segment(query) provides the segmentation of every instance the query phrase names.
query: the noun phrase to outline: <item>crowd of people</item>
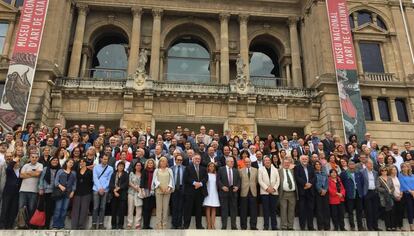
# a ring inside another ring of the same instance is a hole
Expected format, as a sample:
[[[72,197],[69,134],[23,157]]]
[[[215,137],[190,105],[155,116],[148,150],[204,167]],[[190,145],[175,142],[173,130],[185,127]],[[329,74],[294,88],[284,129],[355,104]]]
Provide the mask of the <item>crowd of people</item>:
[[[58,124],[53,127],[38,127],[33,123],[28,123],[25,127],[15,126],[12,132],[0,132],[0,198],[1,202],[0,228],[88,229],[88,217],[92,214],[92,229],[105,229],[104,220],[107,215],[111,215],[111,229],[152,229],[152,225],[159,229],[166,229],[170,214],[172,229],[188,229],[194,215],[196,229],[216,229],[216,215],[221,215],[221,229],[226,229],[230,217],[230,229],[271,230],[294,230],[294,220],[298,215],[300,230],[340,230],[379,231],[414,230],[414,158],[414,152],[409,141],[405,142],[402,151],[397,143],[379,146],[368,132],[359,141],[357,135],[350,135],[346,144],[328,131],[320,136],[317,131],[301,137],[295,132],[289,136],[268,134],[264,140],[257,135],[251,140],[245,130],[239,136],[226,129],[222,135],[202,125],[199,131],[193,131],[181,126],[152,135],[150,126],[143,130],[120,128],[112,130],[101,125],[96,129],[94,125],[76,125],[67,129]],[[44,212],[44,223],[32,223],[37,211]],[[258,225],[258,215],[263,215],[263,224]],[[385,228],[379,229],[378,220],[383,220]],[[156,221],[151,224],[151,218],[155,209]],[[69,215],[71,225],[64,224]],[[202,222],[202,214],[206,219],[206,226]],[[406,217],[409,227],[403,227]],[[349,223],[349,227],[345,228],[345,218]],[[240,216],[239,226],[235,219]]]

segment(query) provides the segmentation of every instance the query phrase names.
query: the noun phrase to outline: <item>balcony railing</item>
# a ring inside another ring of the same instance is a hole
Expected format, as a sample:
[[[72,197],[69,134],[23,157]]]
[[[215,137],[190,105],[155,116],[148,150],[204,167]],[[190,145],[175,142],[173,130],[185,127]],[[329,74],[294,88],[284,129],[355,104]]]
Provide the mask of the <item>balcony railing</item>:
[[[365,81],[383,82],[393,82],[397,81],[395,74],[391,73],[378,73],[366,72],[363,77]]]
[[[150,80],[144,89],[156,93],[165,93],[163,92],[186,94],[190,93],[197,94],[206,94],[227,96],[228,94],[233,92],[230,85],[197,83],[188,83],[165,81],[154,81]],[[61,77],[56,79],[55,84],[55,88],[58,89],[73,91],[71,90],[96,91],[122,91],[125,89],[131,89],[127,84],[127,79],[105,79],[83,78],[75,78]],[[254,86],[253,94],[262,96],[300,98],[312,98],[316,96],[317,91],[313,89],[301,88],[271,87],[266,87]]]
[[[118,69],[100,68],[94,68],[86,70],[86,74],[85,76],[89,78],[100,79],[125,79],[127,78],[127,74],[126,69]]]
[[[278,87],[282,87],[286,85],[285,80],[287,79],[274,77],[258,76],[250,76],[251,83],[255,86],[260,87],[274,88]]]
[[[165,82],[166,81],[167,81],[175,83],[175,82],[180,83],[190,83],[207,84],[211,83],[211,82],[216,80],[216,78],[215,77],[210,75],[192,74],[188,74],[170,73],[164,73],[163,77]]]
[[[125,88],[126,80],[118,79],[100,79],[88,78],[90,79],[82,78],[73,78],[61,77],[63,78],[58,78],[55,82],[55,87],[70,88],[92,89],[121,89]]]

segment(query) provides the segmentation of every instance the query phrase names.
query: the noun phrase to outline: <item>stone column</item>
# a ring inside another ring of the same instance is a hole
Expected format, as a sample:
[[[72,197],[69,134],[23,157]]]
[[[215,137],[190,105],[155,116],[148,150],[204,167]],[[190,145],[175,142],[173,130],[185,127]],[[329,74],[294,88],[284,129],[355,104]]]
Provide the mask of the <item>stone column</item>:
[[[289,21],[290,40],[292,63],[292,71],[293,83],[293,87],[299,88],[303,87],[302,74],[301,64],[300,51],[298,35],[297,26],[297,20],[299,20],[295,17],[291,17],[290,16]]]
[[[130,47],[130,52],[128,62],[128,75],[133,74],[137,68],[138,64],[138,60],[140,44],[141,24],[141,19],[142,9],[138,7],[138,8],[133,7],[131,10],[132,10],[133,16],[133,21],[131,38]]]
[[[381,121],[379,109],[378,104],[377,97],[372,97],[371,100],[371,105],[373,112],[373,120],[376,121]]]
[[[399,122],[398,115],[395,102],[395,97],[389,97],[389,107],[391,119],[392,122]]]
[[[249,15],[239,15],[240,31],[240,54],[244,64],[245,64],[244,71],[244,73],[247,79],[250,80],[249,63],[249,53],[248,36],[247,27],[248,19]]]
[[[230,14],[229,14],[224,13],[219,15],[220,21],[220,26],[221,30],[220,35],[220,47],[221,45],[220,54],[220,83],[223,84],[228,84],[230,79],[229,76],[229,58],[228,27],[228,20],[230,16]],[[219,78],[215,79],[218,81]],[[218,66],[217,69],[218,71]]]
[[[162,9],[154,9],[152,10],[153,16],[153,20],[152,39],[151,52],[150,71],[150,75],[153,80],[159,80],[159,76],[160,50],[160,43],[161,25],[161,21]]]
[[[87,65],[89,50],[88,48],[83,48],[82,53],[81,71],[81,72],[79,76],[79,77],[83,78],[81,77],[87,77],[90,75],[86,73],[87,69]]]
[[[11,42],[12,42],[13,34],[15,26],[15,20],[13,19],[14,20],[10,20],[9,23],[6,37],[4,42],[3,49],[2,53],[3,57],[7,58],[8,56],[9,51]]]
[[[69,68],[68,73],[68,77],[78,77],[79,75],[80,64],[82,48],[83,41],[86,21],[86,17],[88,10],[88,9],[87,5],[80,4],[76,7],[78,7],[78,16],[75,33],[74,40],[72,48],[72,52],[70,60]]]
[[[354,56],[356,56],[357,66],[358,75],[360,76],[360,75],[362,76],[364,72],[363,70],[363,66],[361,58],[361,54],[359,45],[359,41],[354,39],[354,43],[356,55]]]
[[[290,68],[290,64],[286,64],[286,86],[288,87],[292,87],[291,74]]]

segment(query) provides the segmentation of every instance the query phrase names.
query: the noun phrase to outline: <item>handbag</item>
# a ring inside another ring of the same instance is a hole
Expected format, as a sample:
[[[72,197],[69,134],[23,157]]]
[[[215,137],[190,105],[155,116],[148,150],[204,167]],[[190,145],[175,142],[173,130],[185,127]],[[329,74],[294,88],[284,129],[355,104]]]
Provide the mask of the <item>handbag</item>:
[[[28,213],[26,206],[23,207],[18,210],[18,214],[16,220],[16,225],[18,229],[27,229],[28,227],[27,223]]]
[[[36,210],[30,220],[29,224],[32,225],[41,227],[45,226],[46,221],[45,206],[45,201],[43,195],[39,196],[39,197]]]
[[[52,194],[51,195],[52,199],[56,200],[60,200],[61,199],[65,196],[66,192],[61,190],[59,187],[55,187],[53,190]]]

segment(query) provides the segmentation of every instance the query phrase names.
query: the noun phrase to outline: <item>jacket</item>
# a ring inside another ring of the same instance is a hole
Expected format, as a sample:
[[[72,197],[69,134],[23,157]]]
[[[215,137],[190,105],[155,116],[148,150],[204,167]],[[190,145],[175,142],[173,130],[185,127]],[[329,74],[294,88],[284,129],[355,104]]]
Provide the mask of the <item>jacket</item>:
[[[340,177],[337,177],[337,181],[339,182],[340,187],[339,191],[342,195],[342,197],[340,197],[337,195],[338,191],[336,184],[338,184],[331,178],[329,178],[329,185],[328,189],[329,197],[329,204],[333,205],[337,205],[344,201],[345,199],[345,193],[346,195],[345,189],[341,180]]]
[[[118,191],[120,200],[126,201],[127,200],[127,196],[129,185],[129,175],[128,173],[124,171],[122,175],[119,179],[118,181],[118,185],[120,188]],[[109,187],[111,195],[114,198],[116,198],[113,191],[115,188],[115,181],[117,172],[114,172],[111,176]]]
[[[376,186],[380,200],[380,205],[385,208],[386,211],[390,211],[392,208],[394,204],[393,191],[394,193],[394,185],[392,179],[389,177],[386,178],[388,179],[384,182],[380,177],[376,179]]]
[[[328,184],[329,186],[328,176],[325,171],[321,170],[320,172],[315,172],[316,179],[316,183],[315,188],[316,192],[319,193],[323,190],[328,191]]]
[[[265,166],[260,167],[258,173],[258,181],[260,188],[260,194],[263,195],[269,195],[269,193],[265,190],[269,187],[275,188],[275,192],[272,193],[272,195],[278,195],[278,190],[280,183],[279,171],[278,171],[272,164],[270,168],[271,170],[270,179],[268,173]]]
[[[258,171],[256,168],[250,167],[250,178],[248,177],[247,168],[243,168],[239,170],[240,180],[241,178],[241,184],[240,195],[241,197],[245,197],[248,195],[249,189],[253,197],[257,197],[257,193],[258,175]]]

